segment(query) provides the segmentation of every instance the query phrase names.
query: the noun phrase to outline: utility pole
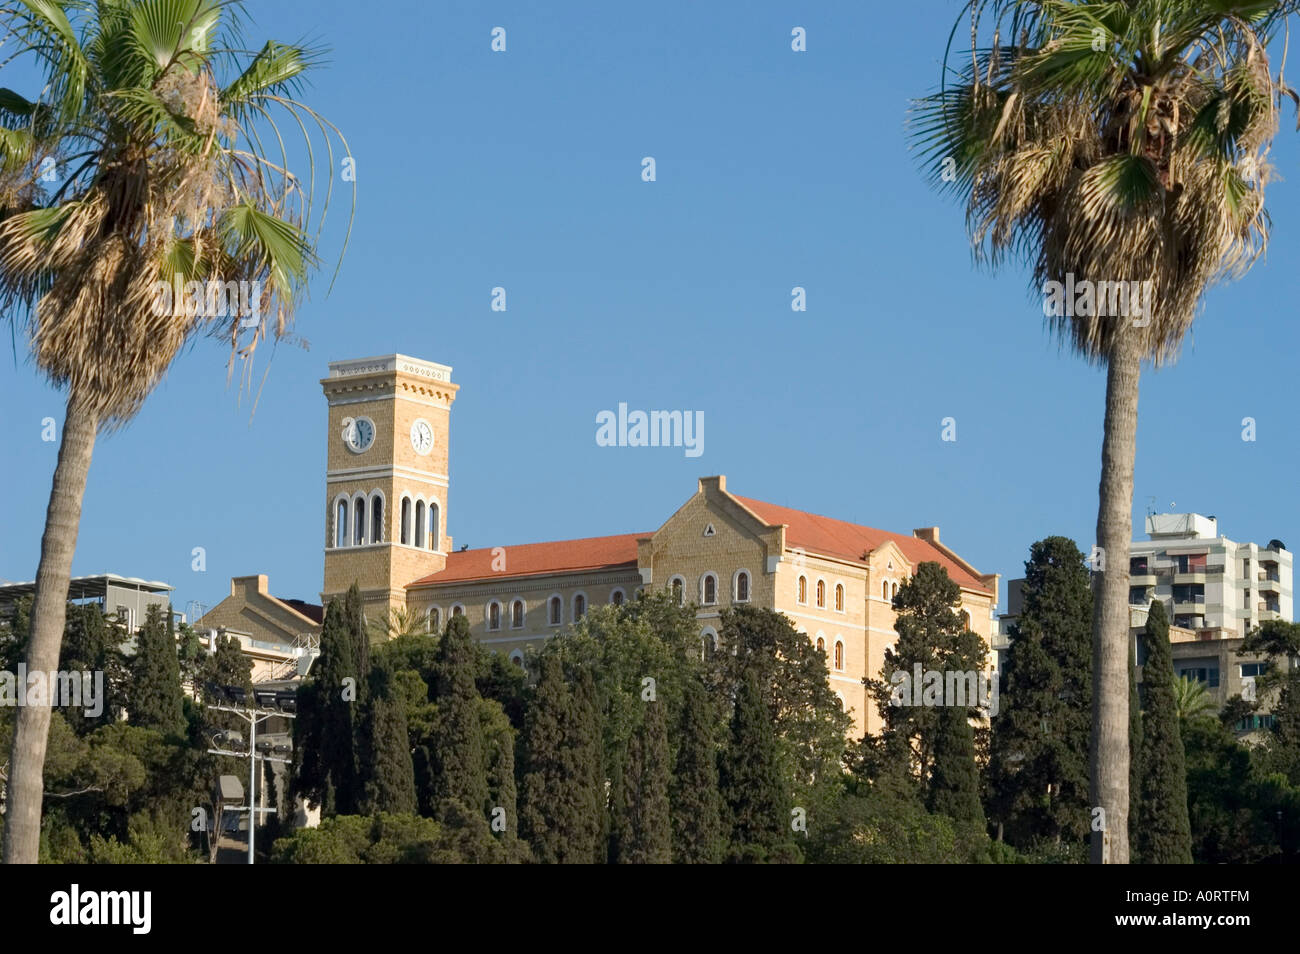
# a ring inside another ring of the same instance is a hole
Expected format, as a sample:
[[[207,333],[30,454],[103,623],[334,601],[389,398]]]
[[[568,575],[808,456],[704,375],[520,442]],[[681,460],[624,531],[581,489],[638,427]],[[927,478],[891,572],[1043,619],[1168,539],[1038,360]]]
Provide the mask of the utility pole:
[[[268,719],[277,716],[295,720],[296,714],[279,710],[264,710],[255,708],[212,705],[208,709],[231,713],[247,722],[250,727],[249,743],[247,753],[221,749],[208,749],[208,754],[221,755],[239,758],[247,757],[249,761],[248,819],[248,861],[250,865],[255,863],[255,831],[258,812],[270,814],[276,811],[272,806],[262,810],[256,806],[256,795],[255,774],[258,761],[289,764],[291,760],[258,753],[256,748],[257,726]],[[220,820],[218,820],[218,838],[220,835]]]

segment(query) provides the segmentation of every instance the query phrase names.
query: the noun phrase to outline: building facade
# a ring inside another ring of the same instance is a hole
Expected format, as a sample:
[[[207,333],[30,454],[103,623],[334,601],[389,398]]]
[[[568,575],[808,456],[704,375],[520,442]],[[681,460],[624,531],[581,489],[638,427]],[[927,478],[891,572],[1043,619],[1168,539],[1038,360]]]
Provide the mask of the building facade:
[[[450,407],[456,392],[448,368],[398,355],[332,364],[323,385],[330,406],[324,600],[345,591],[354,579],[360,583],[368,614],[403,608],[426,616],[438,628],[452,615],[465,614],[475,639],[521,664],[526,649],[563,632],[593,606],[634,599],[639,592],[666,588],[698,607],[702,652],[720,647],[721,613],[730,606],[749,605],[781,611],[825,653],[832,686],[860,733],[878,731],[880,717],[867,699],[863,678],[880,676],[886,649],[895,639],[892,597],[921,562],[938,561],[961,588],[961,610],[970,629],[991,643],[998,577],[981,573],[941,542],[937,526],[896,534],[742,497],[729,491],[724,475],[701,478],[694,492],[659,528],[641,533],[455,551],[446,533]]]
[[[1264,546],[1253,543],[1237,543],[1219,534],[1216,517],[1189,513],[1185,514],[1151,514],[1145,519],[1149,540],[1132,542],[1130,553],[1130,605],[1146,607],[1155,598],[1166,604],[1172,624],[1190,630],[1220,629],[1243,636],[1263,622],[1272,619],[1288,621],[1293,620],[1292,555],[1277,539]]]
[[[1254,694],[1255,680],[1266,672],[1269,662],[1262,656],[1239,651],[1247,635],[1266,620],[1293,620],[1292,555],[1278,539],[1263,545],[1235,542],[1219,534],[1216,517],[1190,513],[1149,514],[1146,519],[1147,539],[1130,544],[1130,632],[1134,639],[1139,682],[1146,657],[1144,632],[1151,601],[1164,602],[1170,622],[1170,640],[1175,676],[1201,681],[1214,705],[1220,709],[1235,695],[1259,703],[1259,713],[1247,724],[1236,726],[1240,733],[1252,733],[1269,726],[1272,698]],[[1010,629],[1021,615],[1023,578],[1008,581],[1007,612],[1001,616],[994,647],[1000,673],[1011,641]],[[1300,667],[1300,660],[1285,660],[1287,668]]]

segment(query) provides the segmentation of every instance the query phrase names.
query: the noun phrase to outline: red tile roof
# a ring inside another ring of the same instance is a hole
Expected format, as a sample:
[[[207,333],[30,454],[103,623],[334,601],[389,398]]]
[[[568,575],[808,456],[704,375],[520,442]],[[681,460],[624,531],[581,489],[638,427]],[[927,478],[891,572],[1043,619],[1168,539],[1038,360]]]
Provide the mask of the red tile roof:
[[[871,528],[760,501],[732,494],[733,497],[770,525],[787,524],[786,546],[801,548],[807,552],[857,561],[866,553],[892,540],[913,564],[930,561],[938,562],[955,582],[964,587],[989,592],[989,588],[975,575],[955,561],[940,548],[922,539]]]
[[[607,569],[631,569],[637,566],[637,540],[653,535],[649,533],[621,535],[508,546],[504,547],[505,571],[493,569],[495,547],[452,552],[448,554],[446,569],[415,581],[411,586],[460,582],[490,578],[506,578],[575,571]]]
[[[448,553],[446,568],[407,585],[416,586],[455,583],[485,579],[521,577],[567,572],[636,568],[638,556],[637,540],[652,536],[652,532],[505,546],[506,570],[493,570],[496,548],[484,548]],[[786,546],[801,548],[808,552],[855,561],[887,541],[893,541],[913,564],[928,561],[938,562],[960,586],[989,593],[988,586],[939,547],[915,537],[892,533],[734,495],[731,495],[769,525],[787,524]]]

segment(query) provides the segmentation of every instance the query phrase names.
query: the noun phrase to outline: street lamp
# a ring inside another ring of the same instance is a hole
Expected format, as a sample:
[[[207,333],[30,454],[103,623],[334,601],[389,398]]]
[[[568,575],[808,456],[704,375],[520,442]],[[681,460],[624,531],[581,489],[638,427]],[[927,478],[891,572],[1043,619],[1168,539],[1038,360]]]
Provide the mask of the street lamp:
[[[258,761],[290,764],[291,759],[274,757],[270,752],[291,750],[291,745],[276,745],[267,740],[259,747],[257,737],[257,725],[276,716],[288,719],[296,719],[296,693],[289,691],[263,691],[253,693],[257,703],[278,706],[264,709],[237,705],[210,705],[208,709],[230,713],[249,723],[249,741],[246,753],[219,748],[207,749],[208,754],[249,759],[249,786],[247,807],[237,810],[249,812],[248,835],[248,864],[254,864],[256,819],[259,812],[276,813],[274,808],[259,809],[256,805],[255,769]],[[238,703],[246,699],[245,689],[237,686],[212,687],[219,697],[223,694]],[[239,734],[228,730],[214,737],[214,741],[243,743]]]

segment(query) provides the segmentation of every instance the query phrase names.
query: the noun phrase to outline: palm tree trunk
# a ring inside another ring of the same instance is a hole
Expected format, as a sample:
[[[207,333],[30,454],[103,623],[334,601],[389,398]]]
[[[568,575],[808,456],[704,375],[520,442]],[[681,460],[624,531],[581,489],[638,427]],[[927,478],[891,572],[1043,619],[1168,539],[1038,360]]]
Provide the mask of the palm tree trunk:
[[[29,672],[52,672],[57,669],[65,623],[72,561],[76,545],[84,493],[98,426],[98,416],[70,393],[48,508],[36,581],[29,642],[26,660]],[[51,714],[48,697],[43,704],[18,708],[8,776],[3,862],[35,864],[38,860],[43,788],[43,773]]]
[[[1136,336],[1125,326],[1120,328],[1109,358],[1097,536],[1101,553],[1094,555],[1094,572],[1099,571],[1099,585],[1094,588],[1092,725],[1091,744],[1091,804],[1104,810],[1103,830],[1092,832],[1091,857],[1093,863],[1127,864],[1129,860],[1129,662],[1129,563],[1141,350]]]

